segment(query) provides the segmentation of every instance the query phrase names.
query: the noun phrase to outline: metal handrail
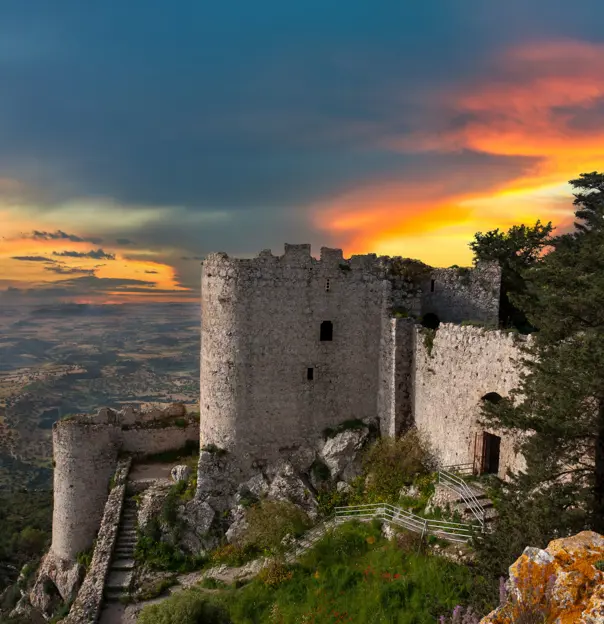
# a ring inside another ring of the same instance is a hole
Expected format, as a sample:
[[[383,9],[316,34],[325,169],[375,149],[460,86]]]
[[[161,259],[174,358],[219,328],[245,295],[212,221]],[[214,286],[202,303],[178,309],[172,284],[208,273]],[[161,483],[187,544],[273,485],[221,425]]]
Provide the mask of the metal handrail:
[[[445,470],[438,471],[438,482],[456,493],[461,495],[463,501],[477,519],[483,528],[485,523],[485,511],[472,491],[463,479]]]
[[[464,524],[424,518],[404,509],[385,503],[376,503],[335,508],[335,521],[338,522],[355,519],[367,519],[377,517],[392,523],[421,534],[430,533],[442,537],[446,536],[451,541],[466,542],[476,530],[485,530],[483,525]]]

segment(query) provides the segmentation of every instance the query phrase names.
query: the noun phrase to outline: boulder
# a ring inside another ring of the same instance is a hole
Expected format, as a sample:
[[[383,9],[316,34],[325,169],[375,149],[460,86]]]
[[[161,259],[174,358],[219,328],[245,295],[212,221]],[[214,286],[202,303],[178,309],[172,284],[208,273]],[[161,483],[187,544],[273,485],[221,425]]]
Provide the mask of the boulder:
[[[206,502],[194,499],[179,507],[178,514],[183,523],[182,534],[178,544],[186,551],[191,554],[198,554],[211,549],[217,545],[218,538],[208,535],[216,514],[215,510]]]
[[[140,501],[137,510],[137,520],[139,529],[144,530],[152,519],[157,519],[160,515],[171,486],[165,483],[155,483],[142,492],[140,496]]]
[[[172,479],[176,482],[183,481],[188,481],[191,471],[189,467],[185,465],[176,465],[171,470],[171,475]]]
[[[267,497],[276,500],[287,500],[299,506],[314,520],[318,514],[318,505],[316,499],[312,493],[309,484],[306,483],[303,478],[296,473],[292,465],[288,462],[283,461],[279,464],[275,476],[271,482]]]
[[[348,493],[352,491],[352,487],[347,483],[344,481],[340,481],[336,484],[336,488],[337,492],[342,493]]]
[[[320,456],[329,469],[332,477],[335,479],[341,476],[346,472],[346,479],[350,479],[360,474],[360,461],[359,452],[367,440],[369,435],[369,430],[366,426],[360,429],[352,429],[343,431],[328,439],[320,450]]]
[[[509,567],[508,601],[483,618],[480,624],[507,624],[518,619],[522,615],[521,604],[528,603],[547,597],[548,621],[563,622],[570,624],[594,624],[604,622],[604,572],[598,569],[595,564],[599,561],[604,561],[604,536],[591,531],[583,531],[574,536],[551,541],[545,550],[528,546],[521,556]]]
[[[236,543],[240,542],[246,531],[249,526],[246,517],[246,510],[243,506],[239,505],[231,510],[230,516],[231,520],[231,523],[225,534],[226,538],[229,543]]]
[[[238,487],[238,492],[243,493],[248,492],[259,499],[264,497],[268,494],[269,488],[269,484],[262,473],[260,471]]]

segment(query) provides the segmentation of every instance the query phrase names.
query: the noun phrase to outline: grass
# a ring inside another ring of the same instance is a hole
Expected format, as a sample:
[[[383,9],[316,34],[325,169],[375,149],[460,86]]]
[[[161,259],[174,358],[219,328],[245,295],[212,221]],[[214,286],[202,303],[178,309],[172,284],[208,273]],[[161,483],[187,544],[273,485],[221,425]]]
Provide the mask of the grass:
[[[474,580],[469,569],[442,558],[417,554],[400,548],[395,540],[387,542],[382,536],[379,524],[351,522],[340,526],[321,540],[293,566],[276,561],[251,582],[240,588],[220,590],[209,596],[198,590],[183,591],[178,603],[173,596],[157,607],[144,609],[139,621],[143,624],[164,624],[178,621],[182,624],[193,624],[198,621],[243,624],[277,623],[282,624],[306,623],[323,624],[341,622],[372,624],[433,624],[440,615],[450,613],[455,606],[469,602]],[[182,613],[183,601],[190,601],[189,608],[202,601],[207,609],[214,606],[217,619],[191,619]],[[170,619],[170,614],[178,609],[181,620]]]

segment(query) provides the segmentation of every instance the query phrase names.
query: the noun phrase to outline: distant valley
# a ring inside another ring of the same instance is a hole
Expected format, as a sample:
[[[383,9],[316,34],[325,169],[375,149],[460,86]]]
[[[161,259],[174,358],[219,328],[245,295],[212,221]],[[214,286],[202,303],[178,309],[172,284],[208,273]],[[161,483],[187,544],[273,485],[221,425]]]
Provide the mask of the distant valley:
[[[120,407],[124,404],[183,402],[196,410],[199,397],[199,306],[192,304],[137,304],[109,305],[66,304],[38,307],[8,307],[0,310],[0,490],[33,489],[48,489],[52,487],[52,456],[51,429],[55,421],[71,413],[93,412],[102,406]]]

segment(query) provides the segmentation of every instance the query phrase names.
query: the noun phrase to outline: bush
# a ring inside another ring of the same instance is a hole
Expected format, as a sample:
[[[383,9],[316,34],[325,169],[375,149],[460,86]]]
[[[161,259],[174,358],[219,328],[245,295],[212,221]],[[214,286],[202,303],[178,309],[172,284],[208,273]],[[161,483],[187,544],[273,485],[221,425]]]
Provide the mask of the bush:
[[[242,541],[243,545],[255,547],[261,551],[279,549],[283,538],[288,534],[299,536],[312,525],[306,513],[293,504],[287,501],[263,500],[248,509],[246,515],[248,527],[243,536]]]
[[[272,561],[269,565],[263,568],[258,575],[258,579],[266,585],[274,587],[286,581],[291,580],[293,576],[293,572],[290,567],[279,561]]]
[[[260,553],[259,549],[252,545],[247,545],[243,546],[234,544],[227,544],[218,547],[210,553],[209,558],[210,563],[214,566],[223,564],[235,567],[240,566],[248,562],[257,557]]]
[[[153,599],[166,593],[169,588],[177,584],[177,579],[176,575],[171,575],[167,577],[145,583],[142,586],[136,593],[136,601],[145,601]]]
[[[367,476],[366,483],[366,502],[388,502],[394,504],[398,502],[401,488],[412,484],[417,475],[425,475],[431,472],[435,467],[436,461],[427,441],[423,437],[415,428],[412,428],[400,438],[381,438],[370,448],[363,459],[364,470]]]
[[[230,624],[231,620],[223,608],[215,604],[210,603],[206,597],[198,591],[193,590],[179,592],[159,604],[148,606],[141,613],[138,619],[138,624]]]

